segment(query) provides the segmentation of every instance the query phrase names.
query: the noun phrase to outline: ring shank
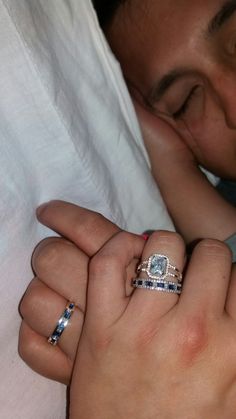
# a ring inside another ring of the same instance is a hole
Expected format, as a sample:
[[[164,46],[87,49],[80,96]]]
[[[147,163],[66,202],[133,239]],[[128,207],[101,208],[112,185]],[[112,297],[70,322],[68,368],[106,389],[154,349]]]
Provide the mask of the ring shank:
[[[63,332],[67,326],[74,310],[75,308],[75,304],[71,302],[69,302],[66,306],[66,307],[58,321],[56,326],[51,335],[49,336],[48,341],[51,345],[56,346]]]

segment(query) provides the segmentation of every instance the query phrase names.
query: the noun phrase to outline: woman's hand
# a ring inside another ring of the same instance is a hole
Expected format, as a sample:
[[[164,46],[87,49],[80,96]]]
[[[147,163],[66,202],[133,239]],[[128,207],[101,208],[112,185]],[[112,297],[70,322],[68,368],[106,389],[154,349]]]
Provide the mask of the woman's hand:
[[[126,418],[145,419],[149,418],[184,419],[234,419],[236,414],[236,290],[235,279],[230,285],[228,301],[226,301],[231,273],[231,255],[227,247],[221,242],[210,240],[202,241],[195,249],[185,275],[183,291],[179,298],[176,294],[137,289],[128,297],[125,292],[126,268],[134,257],[144,260],[157,253],[167,255],[173,265],[182,270],[185,264],[185,248],[182,239],[174,233],[157,232],[150,237],[144,249],[142,239],[126,233],[119,233],[114,237],[95,255],[90,263],[87,308],[87,313],[78,351],[71,387],[70,419],[116,419]]]
[[[100,215],[88,210],[60,201],[55,201],[48,204],[45,208],[38,212],[39,221],[51,228],[68,239],[68,240],[57,237],[47,239],[40,243],[33,254],[32,265],[35,273],[35,277],[29,286],[20,304],[20,311],[23,318],[20,331],[19,342],[19,352],[24,361],[33,369],[40,374],[69,385],[73,365],[78,343],[83,325],[86,302],[87,278],[89,258],[95,254],[105,243],[109,239],[119,231],[118,227]],[[73,301],[77,306],[68,326],[61,337],[58,345],[54,347],[47,342],[47,337],[52,333],[59,318],[63,312],[68,301]],[[133,270],[135,266],[130,266],[129,271]]]
[[[70,325],[65,329],[57,347],[50,346],[46,339],[52,332],[68,300],[78,301],[83,311],[85,302],[81,286],[88,278],[80,273],[87,272],[88,260],[86,254],[95,255],[90,266],[90,280],[86,320],[80,342],[71,390],[71,418],[77,417],[78,411],[80,419],[134,417],[138,419],[148,418],[199,419],[234,419],[236,410],[235,402],[236,346],[235,325],[236,275],[231,276],[230,287],[231,254],[221,242],[204,241],[196,248],[186,274],[182,296],[137,289],[131,295],[126,282],[130,282],[138,257],[146,258],[156,252],[166,254],[180,270],[185,264],[184,246],[179,236],[172,233],[157,232],[149,239],[142,255],[143,239],[126,233],[117,234],[118,228],[95,214],[66,203],[56,202],[46,207],[39,217],[47,225],[83,247],[86,260],[73,245],[58,238],[54,244],[52,239],[40,245],[33,259],[34,266],[47,285],[37,282],[27,293],[21,307],[25,315],[21,333],[20,348],[29,363],[46,376],[68,383],[83,321],[83,314],[81,310],[73,314]],[[95,228],[97,235],[91,244],[91,238]],[[105,243],[100,252],[95,250],[100,247]],[[79,268],[79,274],[73,275]]]

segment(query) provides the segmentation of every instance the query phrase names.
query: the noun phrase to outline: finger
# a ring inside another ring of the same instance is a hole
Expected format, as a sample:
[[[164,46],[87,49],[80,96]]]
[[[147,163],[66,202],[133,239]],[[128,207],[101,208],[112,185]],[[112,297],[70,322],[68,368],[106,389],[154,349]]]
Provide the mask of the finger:
[[[176,267],[181,273],[185,263],[185,247],[183,239],[176,233],[165,231],[159,231],[152,234],[145,246],[142,256],[142,261],[146,260],[154,254],[165,255],[169,260],[170,264]],[[153,318],[155,319],[160,317],[172,308],[177,302],[179,298],[177,294],[164,292],[155,290],[141,289],[136,289],[133,295],[129,309],[132,308],[133,311],[137,313],[137,318],[145,316],[149,319]],[[148,275],[144,272],[140,272],[139,278],[147,279]],[[164,279],[171,282],[177,282],[174,277],[169,276]],[[174,272],[172,269],[170,272]]]
[[[228,291],[226,305],[226,311],[231,317],[235,322],[236,318],[236,267],[234,263],[232,266],[231,277]]]
[[[195,248],[191,258],[185,278],[183,290],[180,300],[179,308],[183,310],[186,317],[190,313],[194,314],[199,313],[205,317],[214,316],[223,312],[225,305],[230,276],[232,256],[227,246],[222,242],[214,240],[202,240]]]
[[[32,266],[37,277],[48,286],[67,300],[72,301],[84,311],[86,302],[87,279],[88,273],[88,257],[72,243],[62,238],[54,237],[56,238],[47,238],[40,243],[35,250],[32,259]]]
[[[126,288],[127,268],[134,258],[140,258],[145,241],[140,237],[129,233],[121,232],[111,239],[95,256],[90,263],[89,274],[88,297],[88,306],[86,318],[93,326],[94,330],[100,330],[114,323],[122,314],[128,303],[129,299],[126,295]]]
[[[32,267],[37,277],[49,287],[68,300],[74,302],[84,313],[85,309],[87,288],[88,266],[88,257],[72,243],[64,239],[56,237],[51,237],[43,240],[36,248],[32,257]],[[138,260],[132,260],[127,269],[126,295],[130,295],[134,289],[131,286],[131,280],[134,276]]]
[[[61,201],[52,201],[37,209],[37,215],[40,222],[73,242],[89,256],[93,255],[115,234],[120,230],[116,225],[106,219],[101,215],[92,211],[79,207],[73,204]]]
[[[23,321],[19,333],[19,353],[21,357],[28,366],[36,372],[48,378],[62,383],[68,386],[71,376],[73,363],[58,346],[54,347],[48,344],[44,337],[38,334],[33,330]]]
[[[37,333],[45,338],[45,342],[50,345],[47,341],[47,339],[53,332],[61,316],[65,309],[67,302],[68,301],[56,293],[45,285],[38,279],[34,279],[28,288],[25,295],[22,300],[20,306],[20,312],[27,325]],[[82,329],[84,318],[83,314],[77,307],[73,313],[67,326],[59,339],[58,345],[69,358],[74,361],[79,340]]]

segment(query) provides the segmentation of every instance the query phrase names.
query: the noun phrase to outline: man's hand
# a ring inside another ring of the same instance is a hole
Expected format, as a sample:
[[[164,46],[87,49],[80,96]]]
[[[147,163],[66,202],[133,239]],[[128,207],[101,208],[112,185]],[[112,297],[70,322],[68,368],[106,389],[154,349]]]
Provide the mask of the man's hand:
[[[32,264],[35,273],[35,277],[29,286],[20,304],[20,311],[23,319],[20,331],[19,344],[19,352],[24,361],[33,369],[46,377],[68,384],[70,380],[73,364],[83,324],[86,299],[88,264],[90,258],[113,236],[119,232],[119,228],[99,214],[65,202],[55,201],[38,210],[38,220],[69,240],[56,237],[43,240],[37,247],[33,255]],[[71,319],[70,325],[65,329],[57,347],[53,347],[48,343],[46,338],[51,334],[68,301],[73,301],[77,307]],[[127,268],[130,270],[134,269],[134,265]]]

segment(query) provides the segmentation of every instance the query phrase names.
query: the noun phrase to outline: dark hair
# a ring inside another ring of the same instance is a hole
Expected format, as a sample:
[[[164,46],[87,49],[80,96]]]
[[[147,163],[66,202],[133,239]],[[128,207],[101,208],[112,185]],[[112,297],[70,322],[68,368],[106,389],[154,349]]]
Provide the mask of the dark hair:
[[[120,5],[126,1],[127,0],[92,0],[92,2],[97,13],[98,19],[101,26],[103,28],[108,25],[111,21]]]

